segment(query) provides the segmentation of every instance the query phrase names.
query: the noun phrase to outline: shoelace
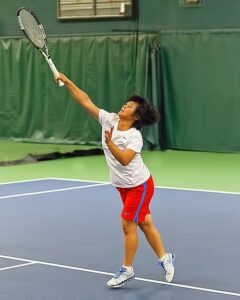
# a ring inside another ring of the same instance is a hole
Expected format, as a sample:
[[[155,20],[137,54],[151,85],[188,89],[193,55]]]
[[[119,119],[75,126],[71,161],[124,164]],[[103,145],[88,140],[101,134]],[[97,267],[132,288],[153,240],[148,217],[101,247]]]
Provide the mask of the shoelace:
[[[163,262],[163,266],[166,273],[167,272],[167,268],[169,263],[170,262],[166,260],[166,261]]]
[[[168,265],[168,264],[172,263],[171,262],[169,258],[165,260],[164,261],[159,263],[163,268],[165,273],[168,273],[168,267],[167,269]]]
[[[125,273],[127,269],[123,267],[121,267],[118,272],[114,275],[114,278],[118,278],[122,275],[124,275],[124,271]]]

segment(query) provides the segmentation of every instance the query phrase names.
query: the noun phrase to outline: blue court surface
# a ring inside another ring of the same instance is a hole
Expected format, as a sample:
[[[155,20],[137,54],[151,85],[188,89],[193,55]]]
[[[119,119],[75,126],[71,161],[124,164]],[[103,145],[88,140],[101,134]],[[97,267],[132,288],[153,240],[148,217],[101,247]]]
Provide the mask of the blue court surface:
[[[134,264],[136,278],[119,289],[109,289],[105,284],[122,264],[123,240],[120,222],[121,200],[116,190],[110,184],[56,179],[42,179],[16,183],[0,184],[0,299],[29,300],[38,299],[65,300],[124,299],[128,300],[135,299],[193,300],[200,299],[236,299],[240,297],[240,194],[160,188],[156,188],[151,207],[154,223],[161,233],[167,251],[173,251],[176,255],[174,283],[165,284],[163,270],[157,266],[157,259],[145,240],[139,229],[139,248]]]

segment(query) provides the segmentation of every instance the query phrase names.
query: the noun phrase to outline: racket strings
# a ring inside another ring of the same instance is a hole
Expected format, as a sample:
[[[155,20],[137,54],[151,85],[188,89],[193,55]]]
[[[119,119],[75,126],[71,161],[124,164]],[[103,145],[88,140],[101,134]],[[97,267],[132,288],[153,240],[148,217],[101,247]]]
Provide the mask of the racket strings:
[[[39,25],[35,19],[32,15],[32,14],[25,10],[21,10],[19,17],[21,24],[26,34],[33,43],[39,48],[44,48],[46,44],[46,36],[43,30]]]

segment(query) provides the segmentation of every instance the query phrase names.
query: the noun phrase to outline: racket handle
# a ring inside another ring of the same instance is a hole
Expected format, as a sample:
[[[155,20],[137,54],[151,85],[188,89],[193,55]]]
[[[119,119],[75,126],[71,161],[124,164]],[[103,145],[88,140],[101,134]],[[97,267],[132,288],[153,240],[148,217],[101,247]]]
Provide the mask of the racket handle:
[[[48,58],[47,61],[49,65],[49,66],[51,69],[56,79],[59,75],[59,74],[52,60],[50,59],[52,58]],[[63,82],[59,80],[58,83],[59,86],[63,86],[64,84]]]

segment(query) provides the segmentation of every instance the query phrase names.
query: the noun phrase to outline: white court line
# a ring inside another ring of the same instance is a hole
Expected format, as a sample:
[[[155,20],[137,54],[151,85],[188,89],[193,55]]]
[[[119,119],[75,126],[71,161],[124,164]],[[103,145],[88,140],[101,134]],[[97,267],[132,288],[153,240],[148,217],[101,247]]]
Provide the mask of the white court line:
[[[240,195],[240,192],[221,191],[217,190],[212,190],[200,189],[186,188],[176,187],[160,186],[156,186],[156,188],[162,189],[179,190],[188,191],[199,192],[214,193],[227,194]]]
[[[0,268],[0,271],[2,271],[11,269],[18,268],[30,265],[37,264],[34,262],[28,262],[28,263],[16,265],[8,267]]]
[[[16,181],[4,182],[0,183],[0,187],[2,185],[8,185],[22,183],[32,182],[39,181],[55,180],[58,181],[69,181],[82,182],[99,183],[107,183],[109,182],[99,181],[83,180],[76,179],[72,179],[66,178],[68,179],[61,178],[49,177],[45,177],[47,178],[43,178],[29,179]]]
[[[73,270],[91,273],[103,275],[107,275],[112,276],[115,275],[112,273],[101,271],[71,266],[59,264],[40,261],[34,260],[26,259],[15,257],[10,256],[0,255],[0,258],[3,258],[15,260],[29,262],[29,264],[36,264],[60,268]],[[140,281],[157,284],[166,285],[175,287],[188,289],[195,290],[212,293],[221,294],[225,295],[232,296],[240,297],[240,293],[236,293],[227,291],[204,288],[199,287],[180,284],[172,283],[168,283],[161,281],[138,277],[135,277],[135,280]]]
[[[109,182],[104,181],[100,181],[84,180],[77,179],[63,178],[54,177],[51,177],[47,178],[43,178],[27,180],[12,182],[0,183],[0,187],[2,185],[6,185],[11,184],[28,182],[46,180],[54,180],[65,181],[84,182],[96,183],[108,184],[112,184]],[[191,191],[213,193],[227,194],[240,195],[240,192],[222,191],[216,190],[200,189],[188,188],[180,187],[162,186],[157,186],[156,184],[155,188],[161,189],[180,190],[187,191]]]
[[[54,178],[38,178],[36,179],[22,180],[18,181],[6,182],[0,183],[0,187],[2,185],[7,185],[21,183],[31,182],[38,181],[50,180]]]
[[[82,182],[98,183],[112,184],[110,182],[102,181],[98,181],[86,180],[76,179],[64,178],[50,177],[51,178],[47,178],[52,180],[67,181]]]
[[[189,191],[205,192],[212,193],[218,193],[229,194],[233,194],[240,195],[240,192],[221,191],[217,190],[199,189],[187,188],[177,187],[161,186],[157,186],[156,184],[155,188],[164,189],[180,190]],[[57,180],[68,181],[83,182],[100,183],[111,184],[110,182],[100,181],[83,180],[77,179],[60,178],[54,177],[52,177],[48,179]]]
[[[100,183],[98,184],[94,184],[82,186],[72,187],[59,189],[49,190],[34,192],[28,193],[16,194],[4,196],[0,196],[0,199],[5,199],[19,197],[35,195],[51,193],[67,191],[71,190],[75,190],[79,189],[88,188],[99,186],[106,185],[106,183]]]

